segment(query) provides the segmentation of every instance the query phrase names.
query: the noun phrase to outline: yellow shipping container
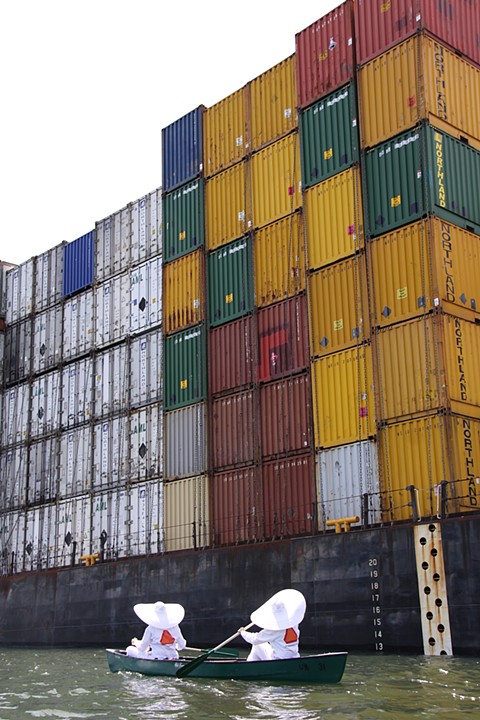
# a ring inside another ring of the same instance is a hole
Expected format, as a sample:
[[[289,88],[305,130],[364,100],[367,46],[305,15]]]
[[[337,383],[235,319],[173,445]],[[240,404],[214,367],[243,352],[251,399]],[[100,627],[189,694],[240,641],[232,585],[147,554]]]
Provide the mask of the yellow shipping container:
[[[195,477],[172,481],[164,484],[164,517],[163,521],[165,536],[165,552],[188,549],[195,547],[204,547],[210,545],[209,492],[209,478],[203,475]],[[196,537],[192,536],[195,528]]]
[[[362,343],[370,336],[366,267],[365,256],[363,252],[352,257],[311,273],[308,278],[308,291],[311,356],[320,356]]]
[[[285,135],[298,126],[298,117],[296,109],[296,77],[295,54],[279,63],[249,83],[250,149],[254,151],[271,142]]]
[[[298,212],[254,232],[254,263],[255,303],[259,308],[274,303],[303,291],[305,287],[305,262],[303,221],[302,214]]]
[[[164,332],[168,334],[202,322],[205,314],[204,287],[204,255],[203,250],[198,250],[175,261],[165,264],[163,270],[163,312]]]
[[[315,444],[316,448],[325,448],[355,442],[373,437],[376,431],[372,359],[372,351],[369,343],[358,347],[337,352],[314,361],[311,365]]]
[[[438,313],[383,328],[375,336],[378,377],[379,416],[381,420],[394,420],[424,414],[429,411],[443,409],[457,413],[480,418],[480,374],[478,368],[478,359],[480,355],[480,325],[452,315]]]
[[[239,161],[245,157],[248,145],[246,123],[247,119],[246,98],[246,87],[243,87],[207,109],[204,115],[204,168],[205,176],[209,177]]]
[[[476,235],[435,217],[432,217],[403,227],[374,239],[368,243],[370,278],[373,291],[373,312],[376,324],[382,326],[412,318],[434,308],[440,308],[471,319],[480,314],[480,239]]]
[[[294,132],[253,154],[251,160],[252,198],[253,227],[257,228],[262,227],[292,213],[302,205],[300,153],[298,132]]]
[[[360,172],[359,167],[353,167],[305,190],[308,267],[313,270],[349,256],[364,246],[363,213]]]
[[[454,513],[480,509],[480,486],[476,483],[480,472],[480,424],[478,420],[468,417],[437,414],[423,416],[412,420],[384,426],[379,432],[382,504],[385,521],[412,520],[411,494],[407,486],[414,486],[419,516],[438,515],[441,510],[440,482],[447,481],[447,513]]]
[[[364,147],[372,147],[412,127],[420,120],[428,120],[435,126],[456,137],[467,136],[472,143],[478,146],[480,138],[480,68],[463,59],[437,41],[425,34],[419,34],[401,43],[364,65],[359,72],[359,100],[362,123]]]
[[[251,226],[248,182],[249,176],[248,169],[248,163],[244,161],[237,164],[206,181],[206,246],[211,250],[236,239],[245,234]]]

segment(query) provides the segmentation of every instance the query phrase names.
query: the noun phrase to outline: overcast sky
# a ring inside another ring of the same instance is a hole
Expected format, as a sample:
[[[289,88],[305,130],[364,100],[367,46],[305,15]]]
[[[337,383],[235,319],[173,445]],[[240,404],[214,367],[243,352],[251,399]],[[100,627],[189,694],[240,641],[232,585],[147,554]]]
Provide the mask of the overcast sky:
[[[201,104],[209,107],[295,52],[295,34],[340,4],[339,0],[243,0],[238,3],[220,0],[4,0],[0,10],[1,153],[0,157],[1,213],[0,260],[19,264],[65,240],[69,242],[93,229],[95,223],[161,185],[161,129]]]

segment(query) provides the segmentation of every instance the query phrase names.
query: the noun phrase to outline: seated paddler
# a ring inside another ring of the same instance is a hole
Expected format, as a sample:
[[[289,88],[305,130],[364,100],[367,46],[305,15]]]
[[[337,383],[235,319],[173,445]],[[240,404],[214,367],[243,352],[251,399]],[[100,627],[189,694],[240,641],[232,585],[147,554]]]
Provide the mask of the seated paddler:
[[[303,620],[306,609],[306,602],[304,597],[299,591],[292,589],[286,589],[277,593],[250,615],[251,622],[263,629],[258,632],[249,632],[242,627],[238,631],[244,640],[253,646],[246,661],[270,660],[293,658],[299,657],[299,624]]]
[[[179,658],[178,651],[185,648],[186,643],[179,626],[185,616],[185,611],[181,604],[156,602],[151,604],[145,603],[136,604],[133,609],[136,614],[147,626],[141,639],[132,638],[131,644],[126,650],[127,655],[131,657],[153,659],[168,659],[174,660]]]

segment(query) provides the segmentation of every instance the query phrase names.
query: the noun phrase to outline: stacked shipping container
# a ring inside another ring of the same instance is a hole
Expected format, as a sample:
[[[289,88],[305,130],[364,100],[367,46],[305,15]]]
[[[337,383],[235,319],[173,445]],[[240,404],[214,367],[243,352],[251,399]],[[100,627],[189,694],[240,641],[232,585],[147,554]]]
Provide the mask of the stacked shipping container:
[[[104,559],[222,544],[232,544],[325,531],[327,520],[358,515],[360,524],[408,519],[417,511],[429,516],[445,510],[443,481],[447,481],[447,512],[476,509],[480,453],[480,398],[475,364],[480,342],[478,300],[480,208],[475,190],[480,180],[480,68],[478,12],[468,0],[452,5],[424,0],[383,3],[348,0],[295,36],[296,52],[210,108],[199,107],[162,130],[162,188],[96,223],[95,231],[30,260],[6,274],[6,323],[1,396],[1,572],[79,563],[81,555],[98,552]]]

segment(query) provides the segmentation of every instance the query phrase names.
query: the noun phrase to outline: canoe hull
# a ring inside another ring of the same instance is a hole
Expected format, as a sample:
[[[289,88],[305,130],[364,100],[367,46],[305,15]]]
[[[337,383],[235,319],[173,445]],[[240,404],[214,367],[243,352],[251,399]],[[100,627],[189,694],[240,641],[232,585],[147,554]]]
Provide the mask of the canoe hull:
[[[340,682],[344,672],[347,656],[347,652],[337,652],[303,656],[299,658],[272,661],[250,662],[242,659],[234,660],[207,660],[198,666],[186,678],[207,678],[258,681],[276,681],[330,684]],[[187,658],[178,660],[156,660],[132,658],[127,656],[124,651],[109,649],[106,650],[109,667],[112,672],[127,671],[152,676],[175,676],[177,671],[191,660]]]

